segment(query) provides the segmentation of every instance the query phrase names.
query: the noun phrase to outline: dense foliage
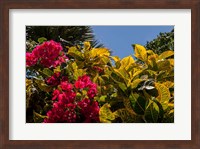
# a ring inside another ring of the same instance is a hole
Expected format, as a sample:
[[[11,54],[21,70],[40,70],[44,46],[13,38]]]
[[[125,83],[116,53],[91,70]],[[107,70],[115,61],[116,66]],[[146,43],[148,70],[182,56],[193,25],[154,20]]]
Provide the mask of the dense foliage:
[[[105,48],[95,48],[88,42],[69,47],[67,51],[64,50],[61,44],[52,40],[48,41],[43,40],[27,52],[26,57],[26,62],[27,70],[34,72],[31,77],[27,77],[26,82],[26,98],[27,122],[40,122],[51,123],[60,122],[65,123],[70,122],[92,122],[133,123],[137,122],[158,123],[174,122],[174,66],[173,51],[166,51],[158,55],[151,50],[147,50],[141,45],[134,45],[135,55],[133,55],[143,63],[141,64],[134,60],[131,55],[122,59],[116,56],[111,56],[109,50]]]
[[[157,36],[158,37],[152,40],[153,41],[147,42],[147,44],[145,46],[146,49],[151,49],[154,53],[159,54],[160,54],[165,51],[171,50],[174,51],[174,28],[171,32],[161,33]]]

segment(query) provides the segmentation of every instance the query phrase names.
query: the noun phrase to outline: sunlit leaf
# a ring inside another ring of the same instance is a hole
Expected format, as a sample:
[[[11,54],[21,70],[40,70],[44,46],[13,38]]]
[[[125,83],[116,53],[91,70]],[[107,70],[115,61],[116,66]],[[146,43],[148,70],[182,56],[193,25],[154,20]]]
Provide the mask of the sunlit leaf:
[[[78,60],[84,60],[83,55],[76,47],[70,47],[68,50],[68,55],[69,55],[77,59]]]
[[[125,68],[127,71],[131,65],[132,64],[134,63],[134,60],[132,56],[129,56],[124,58],[119,62],[121,63],[121,67],[119,69],[121,68]]]
[[[44,74],[49,77],[50,76],[54,75],[53,74],[53,73],[50,69],[46,68],[43,69],[43,74]]]
[[[110,104],[107,103],[103,105],[100,109],[99,114],[100,122],[107,123],[111,123],[111,121],[115,119],[115,116],[110,109]]]
[[[47,39],[43,37],[39,38],[38,37],[38,41],[40,44],[46,41],[47,41]]]
[[[117,56],[111,56],[112,59],[116,62],[120,61],[120,58]]]
[[[61,70],[60,66],[58,66],[53,70],[54,72],[55,73],[61,72]]]
[[[147,59],[147,53],[145,47],[142,46],[138,44],[135,44],[134,47],[135,53],[135,57],[143,61],[144,63]]]
[[[144,80],[140,79],[136,79],[132,82],[131,83],[131,89],[134,89]]]
[[[164,82],[163,85],[164,85],[168,88],[170,88],[174,87],[174,82],[168,81]]]
[[[93,58],[97,57],[108,56],[106,57],[110,56],[110,51],[108,49],[104,48],[93,48],[90,52],[90,57]]]
[[[174,59],[168,59],[168,60],[173,67],[174,65]]]
[[[168,107],[168,103],[170,98],[170,93],[168,88],[164,85],[159,83],[155,83],[155,86],[158,91],[158,95],[159,94],[157,98],[160,102],[162,105],[164,110]]]
[[[174,53],[174,52],[170,50],[171,51],[166,51],[161,54],[160,54],[158,59],[160,60],[165,59],[175,54]]]

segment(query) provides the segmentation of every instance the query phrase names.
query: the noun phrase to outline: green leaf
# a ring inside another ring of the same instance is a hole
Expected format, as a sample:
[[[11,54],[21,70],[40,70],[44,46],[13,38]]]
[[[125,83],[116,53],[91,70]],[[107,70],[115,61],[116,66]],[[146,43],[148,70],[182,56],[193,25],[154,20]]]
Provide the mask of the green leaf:
[[[44,84],[46,83],[42,80],[35,80],[35,82],[39,88],[40,89],[43,91],[47,92],[51,92],[52,91],[52,87],[47,85],[48,84]]]
[[[53,75],[54,74],[50,69],[46,68],[43,69],[43,74],[44,74],[49,77]]]
[[[156,123],[158,121],[159,115],[159,109],[158,105],[154,102],[151,102],[145,111],[145,120],[149,123]]]
[[[158,97],[157,98],[159,102],[160,102],[163,107],[164,110],[167,109],[169,100],[170,98],[170,92],[168,88],[163,84],[157,83],[155,83],[155,86],[158,91]]]
[[[84,75],[85,73],[86,72],[82,69],[78,69],[74,71],[73,75],[75,80],[79,79],[77,78]]]
[[[144,46],[138,44],[134,44],[136,45],[133,45],[135,52],[135,57],[143,61],[144,63],[147,59],[147,52]]]
[[[105,102],[105,101],[107,97],[108,96],[104,95],[100,97],[99,102]]]
[[[68,54],[76,59],[81,61],[84,60],[83,55],[76,47],[70,47],[68,50]]]
[[[150,69],[155,70],[157,70],[157,62],[156,64],[157,55],[155,54],[153,55],[148,56],[148,58],[147,63],[150,68]]]
[[[47,39],[43,37],[39,38],[38,37],[38,41],[40,44],[46,41],[47,41]]]
[[[44,119],[49,117],[41,115],[34,111],[33,112],[33,119],[35,123],[39,123],[43,122]]]
[[[132,105],[130,98],[124,97],[123,99],[123,103],[126,110],[130,113],[135,114],[135,111],[134,113],[131,103]]]
[[[137,86],[144,80],[140,79],[138,79],[134,80],[131,84],[131,89],[133,89],[137,88]]]
[[[138,94],[136,93],[132,93],[129,98],[131,102],[133,110],[134,110],[134,112],[140,115],[144,115],[145,111],[146,104],[147,100]]]
[[[135,114],[131,113],[128,111],[126,110],[128,109],[123,108],[122,109],[118,109],[118,110],[114,112],[114,114],[116,117],[120,117],[123,123],[131,123],[136,122],[137,118]]]
[[[163,70],[170,70],[171,66],[169,61],[167,60],[162,60],[164,61],[159,61],[157,62],[158,70],[162,71]]]
[[[174,53],[173,51],[166,51],[164,52],[161,54],[160,54],[158,59],[160,60],[165,59],[175,54]]]
[[[107,123],[111,123],[111,121],[115,119],[115,116],[110,109],[110,104],[107,103],[103,105],[100,109],[99,114],[100,122]]]
[[[124,83],[120,83],[118,84],[120,88],[123,92],[126,92],[127,88],[127,87]]]
[[[53,70],[54,72],[55,73],[61,72],[60,66],[58,66]]]
[[[136,70],[132,76],[131,75],[131,80],[135,79],[135,78],[143,72],[143,70],[137,70],[137,72]]]

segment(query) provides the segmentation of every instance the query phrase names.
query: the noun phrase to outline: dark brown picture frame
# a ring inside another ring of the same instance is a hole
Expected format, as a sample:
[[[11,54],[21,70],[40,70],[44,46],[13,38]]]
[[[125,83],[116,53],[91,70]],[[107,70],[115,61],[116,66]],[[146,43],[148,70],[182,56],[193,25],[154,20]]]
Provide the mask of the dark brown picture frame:
[[[194,149],[200,148],[200,79],[200,0],[107,0],[109,1],[97,0],[94,1],[90,0],[42,0],[44,1],[36,0],[1,0],[0,3],[0,98],[0,149],[47,149],[60,148],[64,149],[79,148],[86,148],[90,149],[97,148],[114,148],[118,149],[143,148],[154,149],[158,148],[173,149],[173,148]],[[176,140],[170,141],[147,140],[143,141],[124,141],[120,140],[116,141],[109,140],[111,141],[90,141],[92,140],[84,141],[50,141],[34,140],[25,141],[19,140],[13,141],[9,140],[9,10],[11,9],[191,9],[192,17],[192,27],[191,31],[192,37],[191,42],[192,40],[192,55],[191,62],[192,66],[191,72],[192,76],[191,79],[192,87],[191,91],[192,107],[191,115],[192,119],[191,123],[192,129],[191,128],[192,139],[187,141],[180,141]]]

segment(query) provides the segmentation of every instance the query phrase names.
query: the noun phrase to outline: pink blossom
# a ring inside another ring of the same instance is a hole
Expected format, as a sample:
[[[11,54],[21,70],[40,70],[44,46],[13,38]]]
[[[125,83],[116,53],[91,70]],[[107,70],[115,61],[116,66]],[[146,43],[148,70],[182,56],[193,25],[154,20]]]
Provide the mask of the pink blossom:
[[[72,84],[65,82],[61,82],[61,86],[62,90],[67,91],[71,91],[73,87]]]
[[[60,93],[60,92],[57,88],[56,91],[55,89],[53,93],[52,96],[53,94],[52,100],[56,100],[58,96]]]
[[[38,59],[37,58],[33,53],[27,52],[26,55],[26,66],[32,66],[36,64]]]
[[[60,78],[59,80],[60,73],[54,73],[54,75],[46,79],[46,83],[49,85],[54,86],[56,86],[60,84]]]
[[[83,82],[79,80],[78,79],[75,83],[75,87],[78,89],[82,89],[86,87],[86,86],[85,82]]]
[[[39,60],[40,58],[40,64],[45,67],[49,67],[53,65],[55,65],[55,63],[57,63],[55,59],[58,59],[59,55],[59,54],[62,50],[62,48],[61,44],[56,42],[52,40],[48,41],[43,43],[43,44],[36,46],[36,47],[32,52]]]

